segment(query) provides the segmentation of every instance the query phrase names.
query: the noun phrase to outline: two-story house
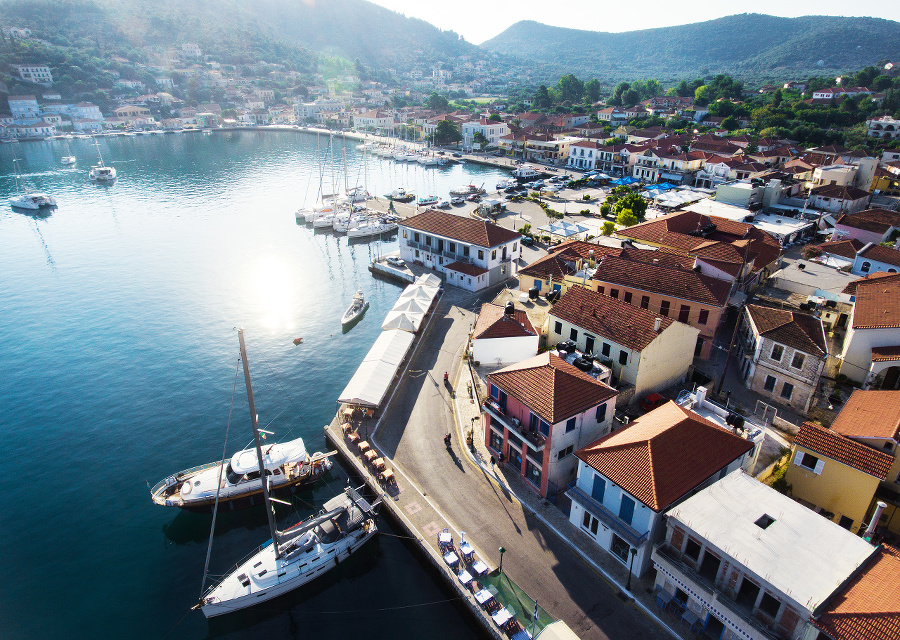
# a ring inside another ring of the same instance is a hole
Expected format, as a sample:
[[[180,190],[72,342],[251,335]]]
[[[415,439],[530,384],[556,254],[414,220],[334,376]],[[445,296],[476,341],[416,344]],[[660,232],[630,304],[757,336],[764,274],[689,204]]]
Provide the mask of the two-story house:
[[[835,431],[808,422],[803,424],[792,445],[791,462],[784,476],[793,498],[843,527],[855,533],[860,533],[866,529],[867,519],[878,485],[887,479],[894,460],[892,455],[849,438]]]
[[[499,365],[519,362],[537,354],[540,340],[540,331],[534,328],[525,311],[514,307],[505,307],[491,303],[486,303],[482,306],[472,332],[472,356],[475,361],[489,365]]]
[[[728,640],[806,640],[822,638],[810,622],[822,606],[876,554],[875,546],[738,470],[698,492],[668,512],[665,542],[654,548],[652,559],[656,574],[657,601],[683,619],[696,620],[706,637]]]
[[[857,239],[864,243],[872,243],[879,244],[888,240],[893,233],[900,228],[900,212],[876,208],[842,215],[836,219],[834,235],[842,239]]]
[[[665,528],[662,513],[702,488],[742,466],[745,458],[754,447],[752,443],[692,411],[670,401],[621,429],[602,438],[575,453],[580,462],[576,483],[566,494],[572,501],[569,520],[590,536],[599,546],[621,562],[636,576],[642,575],[649,566],[653,544],[660,542]]]
[[[900,268],[900,252],[895,248],[883,246],[879,244],[869,243],[859,250],[856,255],[851,269],[851,273],[862,276],[875,272],[897,273]]]
[[[401,222],[399,226],[400,254],[402,259],[422,265],[444,275],[447,283],[472,291],[478,291],[506,280],[514,274],[515,265],[521,254],[520,234],[489,222],[477,220],[435,210],[427,210]]]
[[[900,274],[880,272],[850,283],[843,291],[856,297],[843,346],[841,372],[852,380],[882,389],[900,389],[900,306],[897,301],[900,297]]]
[[[535,287],[542,296],[554,290],[564,293],[572,286],[583,286],[593,274],[598,260],[607,255],[621,255],[622,248],[594,244],[576,239],[551,248],[548,254],[519,269],[518,274],[520,290],[526,292]]]
[[[572,168],[586,170],[596,169],[599,161],[601,145],[595,141],[591,140],[583,140],[569,145],[569,154],[566,166]]]
[[[748,388],[804,413],[808,411],[818,387],[819,380],[828,355],[826,337],[821,319],[812,315],[790,310],[778,309],[751,304],[745,307],[739,331],[740,341],[737,346],[741,374]]]
[[[463,123],[461,128],[462,142],[465,148],[474,148],[479,143],[475,139],[476,134],[481,134],[487,142],[485,146],[488,148],[497,148],[501,137],[506,136],[509,132],[509,128],[507,124],[501,121],[500,122],[484,118]]]
[[[620,385],[628,385],[634,388],[630,399],[636,400],[651,392],[658,391],[685,380],[688,370],[693,362],[692,351],[683,347],[696,343],[699,329],[580,286],[570,288],[550,310],[546,327],[547,345],[552,346],[561,341],[572,340],[582,352],[591,354],[612,370]]]
[[[487,378],[489,393],[483,416],[484,440],[490,451],[522,476],[542,496],[554,495],[575,477],[576,461],[572,453],[586,444],[611,431],[617,391],[551,353],[547,352],[489,374]]]

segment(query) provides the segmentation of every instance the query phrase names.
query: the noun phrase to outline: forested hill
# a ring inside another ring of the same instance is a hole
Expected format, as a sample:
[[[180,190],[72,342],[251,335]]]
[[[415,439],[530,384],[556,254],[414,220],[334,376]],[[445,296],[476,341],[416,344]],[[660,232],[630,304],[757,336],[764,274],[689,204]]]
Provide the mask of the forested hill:
[[[770,78],[797,79],[861,68],[882,60],[896,58],[900,49],[900,23],[883,19],[816,16],[785,18],[756,14],[741,14],[700,23],[619,33],[606,33],[554,27],[531,21],[521,21],[479,46],[492,51],[512,55],[579,74],[610,80],[633,79],[648,77],[670,80],[702,74],[727,73],[740,78]]]
[[[407,61],[448,60],[465,53],[478,55],[479,50],[453,32],[441,30],[424,21],[407,17],[363,0],[154,0],[1,0],[0,16],[5,24],[19,24],[33,29],[39,37],[49,40],[91,41],[99,48],[126,45],[133,48],[175,46],[188,42],[197,42],[204,51],[223,61],[228,57],[247,53],[254,63],[269,50],[271,62],[283,62],[284,48],[336,55],[375,66],[402,66]]]

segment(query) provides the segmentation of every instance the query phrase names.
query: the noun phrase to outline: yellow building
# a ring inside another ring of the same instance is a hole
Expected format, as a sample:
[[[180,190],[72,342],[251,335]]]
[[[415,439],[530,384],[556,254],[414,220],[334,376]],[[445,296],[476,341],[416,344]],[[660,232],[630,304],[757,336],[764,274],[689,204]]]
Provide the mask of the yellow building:
[[[893,462],[892,456],[825,428],[806,422],[797,435],[792,448],[791,462],[784,478],[790,486],[792,496],[803,504],[854,533],[865,530],[868,512],[880,483],[886,479]]]

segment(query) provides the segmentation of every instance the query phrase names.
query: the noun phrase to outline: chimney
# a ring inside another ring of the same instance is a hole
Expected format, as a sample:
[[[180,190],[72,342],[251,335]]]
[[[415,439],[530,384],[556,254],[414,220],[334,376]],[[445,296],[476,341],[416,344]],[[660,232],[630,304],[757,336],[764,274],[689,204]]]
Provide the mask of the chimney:
[[[704,405],[706,396],[708,391],[706,387],[702,386],[698,386],[695,391],[695,399],[697,408],[702,408]]]
[[[879,520],[887,505],[882,500],[877,503],[876,509],[868,526],[863,536],[866,541],[870,541]]]
[[[661,319],[660,317],[656,317],[654,323],[654,332],[659,333],[661,325]]]

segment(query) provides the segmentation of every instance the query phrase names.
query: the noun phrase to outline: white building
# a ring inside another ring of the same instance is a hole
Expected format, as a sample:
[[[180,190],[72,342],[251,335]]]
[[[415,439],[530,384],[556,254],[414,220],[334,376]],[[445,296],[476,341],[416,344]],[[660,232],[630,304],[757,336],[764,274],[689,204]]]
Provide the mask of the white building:
[[[597,163],[600,157],[600,151],[601,145],[594,141],[588,140],[584,140],[579,142],[574,143],[569,146],[569,154],[566,166],[572,168],[588,170],[597,168]]]
[[[494,121],[482,117],[479,121],[464,122],[461,127],[462,142],[464,147],[469,148],[477,147],[478,143],[475,139],[475,134],[480,133],[487,139],[487,143],[486,148],[497,147],[501,137],[509,134],[509,128],[506,123]]]
[[[34,95],[17,95],[8,97],[8,102],[11,114],[14,120],[21,121],[40,118],[41,110]]]
[[[521,257],[520,234],[491,223],[434,210],[428,210],[399,223],[400,253],[402,259],[422,265],[444,275],[447,283],[472,291],[477,291],[502,282],[513,276],[516,262]]]
[[[504,307],[490,303],[484,303],[474,327],[472,342],[473,360],[488,365],[502,365],[520,362],[537,354],[541,334],[534,328],[525,311],[517,309],[511,314],[506,313]]]
[[[897,302],[900,297],[900,274],[876,273],[851,284],[847,290],[855,296],[855,303],[843,346],[841,372],[850,379],[868,385],[879,375],[883,378],[881,389],[891,390],[900,388],[900,376],[898,370],[900,362],[900,307]]]
[[[389,133],[393,131],[395,126],[393,115],[386,112],[375,110],[371,110],[353,115],[353,126],[358,129],[374,131],[380,133]]]
[[[52,74],[49,67],[44,65],[16,65],[15,67],[20,79],[25,81],[48,86],[52,85],[53,81]]]
[[[181,55],[185,58],[197,59],[202,57],[202,53],[201,49],[199,45],[195,43],[183,43]]]

